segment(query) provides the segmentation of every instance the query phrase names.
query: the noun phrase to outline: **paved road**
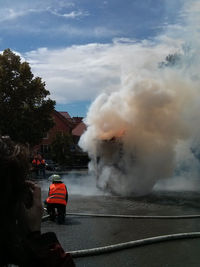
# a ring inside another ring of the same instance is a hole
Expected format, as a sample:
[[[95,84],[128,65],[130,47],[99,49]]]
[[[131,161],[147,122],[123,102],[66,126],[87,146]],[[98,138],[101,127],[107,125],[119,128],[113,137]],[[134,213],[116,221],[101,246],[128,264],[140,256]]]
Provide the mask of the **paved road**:
[[[48,221],[42,223],[42,232],[55,231],[65,251],[86,249],[96,247],[103,246],[145,238],[154,236],[177,233],[200,231],[200,219],[162,220],[148,219],[103,218],[67,216],[66,221],[64,225],[57,225],[56,223]],[[152,215],[173,215],[196,214],[200,213],[200,195],[190,193],[186,194],[174,193],[158,193],[142,198],[123,198],[111,196],[95,195],[79,195],[71,194],[69,200],[67,212],[86,212],[113,214]],[[144,246],[96,256],[77,258],[75,260],[77,267],[119,267],[123,266],[152,267],[194,267],[200,267],[200,238],[196,239],[191,239],[167,242]],[[44,199],[46,195],[46,184],[42,184]]]

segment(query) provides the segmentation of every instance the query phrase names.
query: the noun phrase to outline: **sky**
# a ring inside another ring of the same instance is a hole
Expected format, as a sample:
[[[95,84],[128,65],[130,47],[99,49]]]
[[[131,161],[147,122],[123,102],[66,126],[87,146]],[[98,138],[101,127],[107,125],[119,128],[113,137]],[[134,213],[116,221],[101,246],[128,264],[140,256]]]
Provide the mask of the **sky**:
[[[148,47],[165,40],[165,47],[160,49],[160,59],[164,58],[168,53],[172,53],[178,44],[173,39],[173,35],[177,35],[179,29],[183,27],[183,15],[181,11],[186,1],[180,0],[108,0],[104,1],[94,0],[36,0],[32,1],[26,0],[0,0],[0,52],[8,48],[17,53],[30,64],[33,74],[42,78],[46,85],[46,89],[50,91],[50,98],[56,100],[56,111],[66,111],[72,116],[81,116],[85,117],[91,104],[100,93],[116,90],[121,86],[124,74],[134,63],[134,53],[141,53],[139,46],[144,45],[148,54]]]

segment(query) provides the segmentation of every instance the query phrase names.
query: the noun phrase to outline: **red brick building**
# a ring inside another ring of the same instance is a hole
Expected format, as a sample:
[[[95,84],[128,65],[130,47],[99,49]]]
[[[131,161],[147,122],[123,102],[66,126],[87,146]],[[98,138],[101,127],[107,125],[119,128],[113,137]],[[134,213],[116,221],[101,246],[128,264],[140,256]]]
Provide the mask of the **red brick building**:
[[[72,133],[73,139],[76,145],[77,143],[78,145],[79,140],[81,136],[85,131],[86,130],[86,126],[84,122],[80,121],[82,122],[80,122],[73,128]]]
[[[78,144],[80,137],[86,129],[86,125],[82,122],[83,118],[81,117],[70,117],[70,115],[66,112],[59,112],[55,110],[52,114],[53,119],[55,124],[54,126],[47,134],[42,140],[42,142],[38,145],[34,147],[34,152],[48,153],[49,147],[55,137],[57,133],[65,134],[67,133],[72,134],[75,144]]]

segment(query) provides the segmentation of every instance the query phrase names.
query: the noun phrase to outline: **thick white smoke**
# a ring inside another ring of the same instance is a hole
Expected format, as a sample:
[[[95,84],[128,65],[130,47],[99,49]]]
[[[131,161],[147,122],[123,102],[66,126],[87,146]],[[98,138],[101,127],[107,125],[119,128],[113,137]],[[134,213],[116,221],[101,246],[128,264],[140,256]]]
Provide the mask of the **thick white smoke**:
[[[117,90],[102,93],[92,104],[86,117],[87,130],[80,140],[81,147],[88,152],[91,159],[90,170],[94,172],[97,179],[97,185],[103,189],[122,195],[143,194],[150,192],[158,180],[182,174],[182,169],[191,175],[191,171],[199,169],[197,157],[200,140],[199,128],[200,120],[198,103],[200,99],[199,67],[199,32],[198,25],[195,19],[196,13],[200,8],[198,2],[192,2],[191,8],[184,12],[185,22],[184,28],[175,29],[168,30],[168,36],[159,36],[160,42],[156,44],[145,42],[135,44],[130,60],[127,55],[123,54],[128,64],[121,64],[121,84]],[[169,52],[181,55],[176,64],[170,67],[165,66],[161,67],[159,63],[164,60]],[[118,49],[125,49],[122,44]],[[194,11],[192,5],[196,5]],[[171,48],[165,48],[171,44]],[[176,40],[173,34],[178,38]],[[193,14],[195,9],[195,17]]]

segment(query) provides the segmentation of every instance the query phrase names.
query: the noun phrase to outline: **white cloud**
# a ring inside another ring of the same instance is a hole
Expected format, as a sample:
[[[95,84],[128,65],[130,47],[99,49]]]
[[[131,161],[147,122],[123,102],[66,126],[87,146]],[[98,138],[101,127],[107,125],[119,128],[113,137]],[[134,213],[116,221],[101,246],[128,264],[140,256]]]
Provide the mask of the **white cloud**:
[[[12,5],[2,6],[0,10],[0,20],[1,30],[12,33],[21,32],[31,34],[41,34],[49,36],[54,36],[55,38],[59,38],[59,36],[64,35],[71,37],[90,38],[98,38],[114,36],[118,35],[119,37],[120,32],[119,30],[111,29],[107,27],[101,26],[89,25],[83,29],[81,26],[77,26],[72,23],[71,24],[71,20],[80,18],[85,17],[90,15],[88,11],[81,10],[74,5],[70,3],[58,2],[58,6],[53,5],[50,0],[47,0],[46,5],[42,4],[38,6],[39,2],[31,3],[28,4],[22,1],[19,2],[19,5]],[[51,24],[52,21],[48,21],[49,17],[47,13],[53,16],[55,16],[63,18],[62,23],[60,20],[59,24]],[[24,17],[26,17],[28,22],[26,23],[22,20],[20,20]],[[34,19],[29,19],[29,15],[34,15]],[[38,25],[38,24],[34,22],[43,22]],[[75,10],[71,11],[72,7]],[[68,23],[65,23],[67,19]],[[37,17],[40,16],[40,19]]]
[[[0,14],[0,22],[9,21],[26,15],[32,12],[38,12],[38,10],[32,9],[19,9],[19,10],[11,8],[4,8],[6,9],[1,9]]]
[[[108,29],[110,28],[104,27],[95,27],[93,31],[92,29],[92,34],[95,36],[99,38],[100,37],[107,37],[112,36],[119,35],[120,31],[118,30]]]
[[[8,2],[2,4],[1,6],[0,13],[0,22],[9,21],[25,16],[29,15],[31,13],[37,13],[48,12],[54,15],[69,18],[74,18],[88,15],[88,13],[87,12],[79,11],[72,11],[68,13],[63,14],[58,11],[62,10],[61,11],[65,9],[74,7],[75,5],[74,4],[70,2],[58,1],[56,3],[56,9],[55,6],[55,1],[49,0],[44,1],[46,2],[42,2],[39,0],[31,1],[31,2],[23,0],[19,0],[21,1],[17,1],[17,4],[7,1]]]
[[[137,69],[147,69],[153,66],[157,68],[157,63],[164,59],[167,54],[174,51],[175,48],[168,48],[168,46],[162,45],[153,46],[146,43],[137,43],[130,40],[126,43],[124,38],[121,43],[120,40],[116,41],[111,44],[101,44],[95,43],[91,44],[68,47],[64,49],[52,50],[47,48],[43,48],[27,53],[23,55],[30,64],[34,74],[40,76],[46,83],[46,87],[51,93],[51,97],[57,101],[57,103],[67,103],[77,101],[92,100],[103,91],[110,92],[114,90],[118,90],[123,84],[123,79],[128,76],[130,72],[134,72],[136,75],[140,75]]]
[[[89,14],[88,12],[78,11],[72,11],[68,13],[63,13],[65,14],[59,13],[60,12],[54,10],[50,10],[50,12],[54,15],[61,17],[73,19],[79,17],[88,16]]]

